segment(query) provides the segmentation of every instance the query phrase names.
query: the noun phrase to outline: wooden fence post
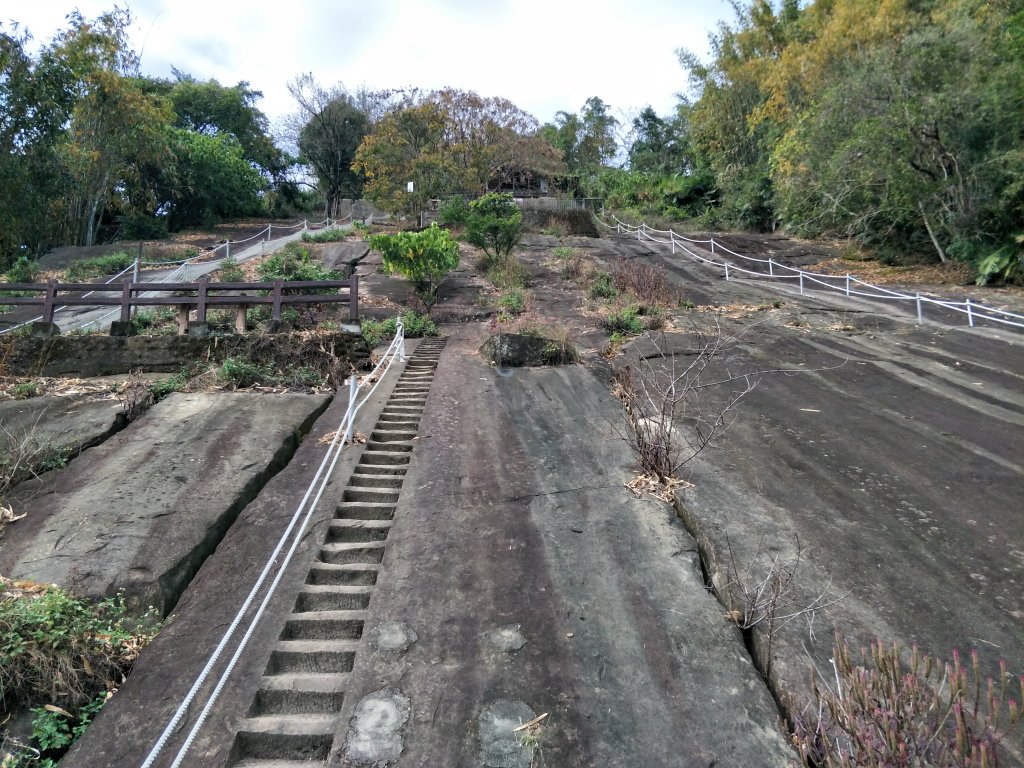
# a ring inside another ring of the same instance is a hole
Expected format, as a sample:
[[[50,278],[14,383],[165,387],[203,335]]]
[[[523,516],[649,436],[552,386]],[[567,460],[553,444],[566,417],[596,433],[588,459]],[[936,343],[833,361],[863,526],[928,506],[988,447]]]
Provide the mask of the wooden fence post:
[[[200,278],[198,285],[197,306],[197,322],[204,323],[207,321],[206,315],[207,309],[207,295],[209,280],[208,276],[205,275]]]
[[[359,318],[358,309],[358,275],[353,273],[350,278],[350,284],[349,288],[350,294],[350,319],[357,322]]]
[[[55,298],[56,300],[56,286],[57,284],[55,279],[50,279],[47,284],[44,295],[43,308],[43,314],[42,321],[45,323],[52,323],[53,321]]]
[[[131,310],[132,284],[130,278],[124,278],[122,285],[122,291],[120,307],[120,322],[127,323],[131,321]]]
[[[272,320],[280,322],[281,318],[281,304],[283,280],[279,279],[275,279],[273,286]]]

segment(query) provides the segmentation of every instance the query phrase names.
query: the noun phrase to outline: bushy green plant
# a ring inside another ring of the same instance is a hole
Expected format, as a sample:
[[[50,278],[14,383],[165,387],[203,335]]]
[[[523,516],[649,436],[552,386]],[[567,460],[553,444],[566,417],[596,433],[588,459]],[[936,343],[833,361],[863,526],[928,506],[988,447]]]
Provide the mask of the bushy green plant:
[[[65,272],[65,279],[70,282],[78,282],[92,278],[113,275],[126,269],[134,263],[135,257],[124,251],[119,251],[97,257],[78,260],[69,265]]]
[[[513,314],[520,314],[525,310],[526,298],[524,291],[520,288],[510,288],[502,292],[498,299],[498,304],[499,308]]]
[[[176,324],[177,320],[175,311],[168,307],[160,307],[153,310],[149,310],[137,312],[131,319],[133,333],[142,333],[143,331],[164,327],[170,332],[177,328]]]
[[[11,753],[4,764],[4,768],[57,768],[58,762],[79,739],[108,700],[107,694],[101,694],[87,704],[74,711],[48,709],[44,707],[33,708],[32,730],[27,748],[21,754]]]
[[[320,264],[312,260],[309,250],[293,242],[282,249],[273,254],[257,266],[257,273],[261,280],[268,281],[280,279],[286,281],[307,281],[336,280],[341,279],[341,273],[336,271],[324,269]],[[330,292],[334,289],[325,289]]]
[[[429,308],[436,302],[438,286],[447,274],[459,264],[458,243],[453,240],[447,231],[432,223],[430,227],[420,232],[399,232],[392,235],[381,234],[370,236],[369,245],[382,253],[385,271],[389,274],[400,274],[412,282],[418,294]]]
[[[55,586],[42,586],[26,592],[9,591],[10,596],[0,600],[0,706],[9,711],[15,706],[44,700],[66,707],[80,707],[91,701],[111,684],[116,685],[129,670],[142,644],[156,632],[150,615],[142,622],[150,629],[140,630],[137,623],[129,619],[124,603],[120,598],[112,598],[96,603],[77,598]]]
[[[523,230],[523,217],[521,211],[510,194],[489,193],[470,203],[468,217],[466,223],[466,237],[467,241],[481,248],[494,261],[499,262],[508,258],[521,239]]]
[[[16,260],[7,271],[4,277],[5,282],[12,283],[34,283],[39,275],[40,271],[37,262],[23,255]]]
[[[227,357],[222,363],[217,375],[220,381],[232,384],[238,388],[248,388],[258,384],[265,384],[272,385],[278,382],[278,377],[272,370],[239,358]]]
[[[22,381],[14,385],[10,392],[14,399],[28,399],[39,395],[39,386],[37,382],[31,381]]]
[[[392,317],[379,321],[367,318],[361,322],[361,332],[368,345],[371,349],[382,345],[392,339],[396,331],[396,319]],[[415,338],[436,336],[440,333],[435,323],[426,315],[410,310],[402,314],[405,338]]]
[[[130,240],[166,240],[169,236],[167,217],[141,214],[131,214],[121,217],[120,221],[122,229],[121,239]]]
[[[1024,248],[1006,245],[989,254],[978,262],[976,284],[981,285],[986,285],[991,283],[1024,284]],[[1017,244],[1024,245],[1024,235],[1020,235],[1016,237]]]
[[[217,282],[245,282],[246,275],[244,270],[234,258],[230,257],[224,259],[216,273]]]
[[[624,335],[637,335],[644,332],[645,328],[644,323],[640,316],[640,308],[636,305],[630,305],[613,312],[602,321],[603,328],[611,333],[618,333]]]
[[[558,246],[553,249],[553,255],[557,258],[563,260],[571,259],[576,253],[575,249],[567,246]]]
[[[307,231],[303,233],[301,239],[304,242],[319,243],[325,243],[341,241],[346,239],[349,233],[346,229],[333,227],[326,228],[316,232],[311,232]]]
[[[612,276],[608,273],[603,271],[596,271],[593,276],[591,284],[589,288],[589,294],[591,298],[597,298],[610,299],[615,297],[617,293]]]
[[[519,289],[527,287],[530,281],[530,273],[526,266],[517,259],[507,259],[490,267],[487,271],[486,277],[495,287],[502,290]]]
[[[438,215],[438,219],[441,225],[450,228],[460,228],[466,226],[470,211],[468,204],[462,196],[456,196],[441,206]]]

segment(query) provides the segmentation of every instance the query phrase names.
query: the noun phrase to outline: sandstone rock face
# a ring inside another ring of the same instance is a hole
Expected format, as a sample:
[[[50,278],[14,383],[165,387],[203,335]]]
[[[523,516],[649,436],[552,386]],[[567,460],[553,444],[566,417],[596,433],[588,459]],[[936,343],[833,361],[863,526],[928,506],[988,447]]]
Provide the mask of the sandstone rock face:
[[[97,447],[88,450],[62,470],[46,474],[39,482],[38,495],[18,508],[26,517],[8,527],[0,544],[0,573],[57,585],[96,599],[122,592],[131,610],[141,613],[151,606],[165,616],[206,557],[213,551],[240,511],[293,454],[299,438],[328,403],[329,397],[304,395],[214,394],[177,394],[158,403],[143,417]]]

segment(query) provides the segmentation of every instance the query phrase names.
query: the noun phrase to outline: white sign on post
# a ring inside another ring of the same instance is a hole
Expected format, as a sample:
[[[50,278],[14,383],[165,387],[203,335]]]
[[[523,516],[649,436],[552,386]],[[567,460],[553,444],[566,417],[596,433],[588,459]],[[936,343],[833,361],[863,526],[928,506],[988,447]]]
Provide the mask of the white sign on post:
[[[407,181],[407,192],[409,193],[413,193],[414,191],[414,183],[413,181],[409,181],[408,183]]]

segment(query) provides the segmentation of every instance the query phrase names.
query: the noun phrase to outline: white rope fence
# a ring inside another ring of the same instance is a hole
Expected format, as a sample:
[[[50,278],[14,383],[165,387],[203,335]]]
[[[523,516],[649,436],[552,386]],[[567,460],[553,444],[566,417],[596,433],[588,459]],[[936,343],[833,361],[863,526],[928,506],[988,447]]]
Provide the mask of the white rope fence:
[[[233,241],[228,240],[214,247],[208,251],[186,259],[173,261],[150,262],[137,259],[132,265],[106,280],[103,284],[110,284],[131,271],[133,275],[133,282],[138,282],[139,270],[141,266],[162,267],[179,266],[169,274],[151,283],[156,284],[178,282],[189,282],[195,277],[210,273],[221,267],[227,259],[233,258],[239,263],[268,252],[267,245],[274,242],[270,252],[291,241],[299,239],[310,229],[321,229],[339,226],[350,220],[351,215],[339,220],[330,219],[310,224],[308,220],[292,225],[279,225],[269,224],[259,232],[247,238]],[[67,329],[87,329],[91,326],[98,325],[119,313],[121,309],[115,309],[97,318],[73,324]],[[0,335],[16,331],[42,319],[40,315],[14,326],[0,330]],[[238,251],[232,258],[231,247],[240,245],[258,240],[258,243]],[[140,293],[140,297],[155,295],[157,289]],[[54,314],[69,309],[66,305],[54,309]],[[223,248],[223,255],[213,259],[208,258],[212,254],[216,254]],[[96,291],[89,291],[82,298],[92,295]],[[279,230],[286,233],[273,237]]]
[[[622,221],[613,214],[614,224],[610,224],[595,215],[595,220],[603,227],[621,234],[635,235],[638,240],[670,245],[672,253],[682,252],[701,264],[723,270],[725,279],[729,280],[735,276],[755,279],[792,280],[798,284],[801,296],[809,289],[822,289],[852,297],[915,302],[918,323],[923,322],[925,305],[934,305],[966,315],[969,326],[974,327],[977,321],[986,321],[1015,328],[1024,328],[1024,315],[976,303],[968,298],[961,301],[951,301],[918,293],[910,294],[879,287],[850,275],[830,275],[807,271],[780,263],[771,258],[762,259],[735,252],[713,237],[709,239],[694,239],[670,230],[661,230],[649,227],[644,223],[633,225]],[[712,254],[725,253],[744,262],[766,265],[760,271],[748,269],[729,262],[703,256],[689,248],[688,244],[707,246]]]
[[[291,543],[257,609],[245,624],[245,630],[234,652],[207,698],[202,710],[175,756],[172,768],[179,768],[227,682],[280,583],[300,543],[346,444],[352,440],[355,419],[360,409],[374,393],[395,360],[405,361],[404,327],[400,317],[396,320],[396,334],[390,345],[372,372],[359,382],[354,374],[349,379],[349,398],[348,407],[335,435],[293,516],[248,595],[202,670],[142,764],[142,768],[151,768],[191,707],[235,633],[239,628],[267,578],[273,570],[281,553],[291,537]],[[370,389],[360,398],[359,391],[371,384]]]

